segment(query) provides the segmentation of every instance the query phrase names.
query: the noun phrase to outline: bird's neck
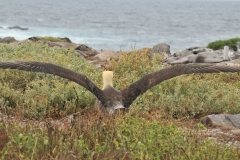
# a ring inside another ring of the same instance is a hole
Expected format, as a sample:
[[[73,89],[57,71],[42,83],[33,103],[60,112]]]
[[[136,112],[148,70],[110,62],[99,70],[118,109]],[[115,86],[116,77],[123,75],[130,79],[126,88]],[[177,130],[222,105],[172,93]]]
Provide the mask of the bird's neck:
[[[104,89],[109,86],[112,87],[113,87],[113,72],[111,71],[104,71],[102,76],[103,78],[103,89]]]
[[[113,87],[113,84],[112,79],[107,79],[109,80],[104,80],[103,83],[103,89],[104,89],[109,86]]]

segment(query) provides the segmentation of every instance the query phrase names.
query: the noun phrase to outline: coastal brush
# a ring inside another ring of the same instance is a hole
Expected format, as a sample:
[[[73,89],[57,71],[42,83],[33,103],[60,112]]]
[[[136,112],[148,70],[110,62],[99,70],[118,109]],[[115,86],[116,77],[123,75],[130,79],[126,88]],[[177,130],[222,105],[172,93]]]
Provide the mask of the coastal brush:
[[[10,61],[8,62],[0,62],[0,68],[5,69],[14,69],[27,71],[34,72],[41,72],[56,75],[67,79],[75,82],[82,86],[88,90],[98,98],[96,103],[101,114],[106,115],[111,115],[115,114],[119,110],[123,110],[128,111],[130,106],[137,97],[156,85],[164,81],[184,74],[203,73],[209,73],[232,72],[240,72],[240,68],[223,65],[210,64],[204,63],[181,64],[166,68],[146,75],[122,90],[118,90],[113,87],[113,71],[103,71],[103,89],[101,89],[94,84],[91,80],[84,75],[62,67],[54,64],[48,63],[39,62],[31,61]]]

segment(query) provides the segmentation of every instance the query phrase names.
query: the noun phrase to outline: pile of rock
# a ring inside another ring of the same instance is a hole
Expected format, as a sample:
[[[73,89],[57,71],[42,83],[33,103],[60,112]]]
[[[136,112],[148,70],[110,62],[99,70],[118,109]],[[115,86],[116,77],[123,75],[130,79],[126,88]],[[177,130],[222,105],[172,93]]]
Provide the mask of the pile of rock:
[[[193,47],[185,49],[181,51],[178,51],[173,54],[171,54],[169,45],[162,43],[156,44],[151,50],[150,57],[156,54],[160,54],[164,56],[164,64],[170,65],[174,64],[197,63],[219,63],[223,62],[229,65],[235,65],[240,66],[240,41],[237,45],[238,51],[229,50],[228,54],[228,58],[227,62],[224,58],[223,50],[214,50],[203,47]],[[117,61],[119,58],[120,52],[115,52],[111,50],[105,50],[97,51],[92,48],[82,44],[78,44],[74,43],[68,38],[61,38],[62,42],[55,42],[47,40],[42,39],[38,37],[31,37],[27,39],[33,41],[38,41],[40,40],[46,43],[51,47],[61,47],[70,49],[71,48],[78,52],[79,56],[83,57],[87,60],[94,65],[98,67],[104,66],[108,66],[109,61],[113,59]],[[0,38],[0,43],[8,43],[12,45],[18,45],[25,41],[19,41],[12,37],[6,37],[1,39]]]
[[[181,51],[178,51],[173,54],[170,53],[170,46],[166,44],[162,43],[154,46],[150,55],[151,56],[158,53],[159,54],[163,54],[164,56],[164,63],[167,64],[177,64],[196,63],[219,63],[223,62],[228,64],[231,65],[236,65],[240,66],[240,53],[239,48],[238,51],[229,50],[228,53],[228,58],[227,62],[224,58],[224,50],[214,50],[203,47],[193,47],[185,49]],[[238,48],[240,47],[240,43],[238,43],[237,46]]]
[[[240,52],[238,51],[229,50],[228,53],[228,58],[227,62],[224,58],[223,50],[214,50],[203,47],[193,47],[185,49],[184,50],[175,52],[173,55],[170,53],[170,49],[169,45],[165,44],[161,43],[163,44],[159,44],[155,45],[152,49],[152,53],[149,55],[151,56],[157,53],[162,54],[164,54],[165,60],[164,58],[164,63],[169,64],[176,64],[195,63],[216,63],[225,62],[229,64],[230,65],[239,65],[240,59]]]
[[[71,42],[72,41],[68,38],[59,38],[63,41],[61,42],[55,42],[47,40],[42,39],[38,37],[31,37],[27,39],[27,40],[34,41],[40,41],[40,40],[48,44],[50,47],[57,48],[57,47],[62,48],[74,49],[75,51],[79,53],[79,56],[83,57],[87,60],[92,64],[98,67],[104,66],[107,67],[109,63],[109,61],[113,59],[117,61],[119,58],[120,52],[115,52],[111,50],[105,50],[97,51],[92,48],[87,46],[83,44],[78,44]],[[21,41],[17,40],[13,37],[6,37],[1,39],[0,38],[0,43],[7,43],[11,45],[18,45],[22,43],[26,40]]]

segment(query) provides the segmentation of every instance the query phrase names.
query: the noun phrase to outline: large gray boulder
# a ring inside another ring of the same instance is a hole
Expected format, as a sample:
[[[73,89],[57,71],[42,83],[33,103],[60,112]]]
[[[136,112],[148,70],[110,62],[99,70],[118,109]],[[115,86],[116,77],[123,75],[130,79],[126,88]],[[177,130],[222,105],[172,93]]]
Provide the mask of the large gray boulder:
[[[210,52],[201,52],[194,56],[190,56],[188,59],[189,63],[218,63],[223,61],[223,57],[217,54]]]
[[[192,47],[185,49],[181,51],[178,51],[172,55],[179,58],[180,58],[191,55],[196,55],[202,52],[210,52],[211,50],[212,49],[208,49],[203,47]]]
[[[81,56],[83,56],[85,58],[91,57],[96,55],[99,53],[97,51],[92,48],[87,46],[83,44],[79,44],[81,45],[77,45],[79,46],[75,48],[75,51],[79,52]]]
[[[154,46],[153,47],[149,56],[154,56],[156,54],[160,54],[160,55],[164,54],[165,59],[166,58],[170,56],[171,56],[170,47],[170,46],[164,43],[160,43]]]
[[[223,50],[214,50],[202,47],[190,47],[192,48],[188,48],[181,51],[179,51],[173,54],[174,55],[165,59],[165,62],[169,64],[176,64],[195,63],[215,63],[228,62],[223,59]],[[239,59],[240,54],[239,56],[236,51],[230,50],[228,52],[228,56],[230,61],[237,59]]]
[[[6,37],[1,39],[0,38],[0,43],[8,43],[15,42],[17,40],[13,37]]]
[[[181,57],[182,56],[176,57],[178,58],[174,61],[172,61],[170,63],[170,56],[167,60],[165,60],[171,64],[178,64],[195,63],[218,63],[223,61],[223,57],[220,55],[215,53],[209,52],[203,52],[199,53],[197,55],[193,54],[188,55]]]
[[[214,114],[206,116],[200,119],[201,123],[207,126],[213,127],[228,128],[240,128],[240,114],[234,114],[236,115],[228,114]]]

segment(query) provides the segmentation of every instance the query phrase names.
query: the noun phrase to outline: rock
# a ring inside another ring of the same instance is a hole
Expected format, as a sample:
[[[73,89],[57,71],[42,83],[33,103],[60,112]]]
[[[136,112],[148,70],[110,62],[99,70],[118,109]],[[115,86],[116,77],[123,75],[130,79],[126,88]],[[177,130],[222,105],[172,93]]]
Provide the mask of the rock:
[[[174,57],[170,57],[165,60],[165,62],[169,62],[171,64],[184,64],[189,63],[189,56],[187,56],[185,57],[180,58]],[[175,60],[173,59],[176,58]]]
[[[17,40],[15,41],[10,43],[10,45],[14,46],[22,44],[25,40]]]
[[[163,64],[167,64],[165,65],[170,64],[171,64],[179,59],[176,57],[172,57],[174,56],[170,57],[169,57],[163,60]]]
[[[190,57],[189,62],[192,63],[218,63],[223,61],[223,57],[211,52],[201,52],[203,53],[198,53],[196,57],[193,58],[193,57],[194,56]]]
[[[98,54],[98,52],[90,47],[87,46],[83,44],[79,45],[79,46],[75,48],[75,51],[79,52],[81,56],[85,57],[85,58],[94,56]]]
[[[38,41],[42,39],[38,37],[29,37],[28,40],[35,41],[33,42]]]
[[[65,42],[53,42],[47,41],[49,42],[45,42],[48,43],[50,47],[61,47],[70,49],[71,48],[78,52],[79,54],[79,56],[81,56],[85,58],[86,58],[97,55],[98,53],[97,51],[85,45],[81,44],[81,45],[73,43]]]
[[[55,47],[55,46],[71,49],[72,48],[73,49],[77,48],[79,45],[74,43],[62,42],[54,42],[48,41],[45,43],[48,43],[50,47]]]
[[[10,43],[15,41],[17,40],[13,37],[6,37],[1,39],[0,38],[0,43]]]
[[[87,46],[83,44],[80,45],[74,49],[78,52],[79,52],[80,56],[83,56],[85,58],[91,57],[97,55],[98,53],[98,52],[90,47]]]
[[[96,50],[88,51],[84,51],[76,50],[79,54],[79,56],[81,56],[85,58],[91,57],[96,55],[99,54]]]
[[[173,56],[167,57],[164,62],[168,63],[169,64],[176,64],[195,63],[219,63],[223,62],[230,63],[231,65],[235,65],[237,64],[234,62],[236,64],[233,64],[230,62],[232,61],[240,58],[240,53],[236,52],[233,50],[229,50],[228,54],[229,60],[230,61],[224,61],[223,59],[223,49],[218,50],[214,50],[202,47],[191,47],[174,53]],[[176,58],[173,58],[174,57]]]
[[[206,49],[208,48],[198,47],[200,48],[193,49],[192,52],[194,54],[198,54],[199,53],[209,51],[207,52],[211,51]]]
[[[213,50],[209,49],[208,49],[204,47],[196,47],[192,48],[192,50],[189,50],[194,54],[198,54],[204,52],[209,52]]]
[[[191,47],[189,48],[182,50],[184,51],[188,51],[194,54],[198,54],[199,53],[208,51],[208,52],[212,50],[204,47]]]
[[[206,116],[200,119],[201,123],[207,126],[213,127],[230,128],[240,128],[240,114],[230,115],[232,114],[214,114]]]
[[[25,28],[18,26],[14,26],[12,27],[8,27],[8,29],[15,29],[24,30],[28,30],[30,28]]]
[[[119,58],[120,52],[115,52],[111,50],[100,50],[102,51],[98,54],[92,57],[87,58],[87,60],[92,60],[90,61],[96,60],[101,61],[108,62],[113,59],[117,61]]]
[[[191,47],[186,49],[185,49],[181,51],[177,51],[177,52],[173,54],[173,56],[178,57],[188,56],[191,55],[195,54],[195,55],[202,52],[211,52],[212,50],[207,48],[201,47]]]
[[[80,45],[79,46],[75,48],[75,50],[86,51],[91,51],[93,49],[83,44],[82,44]]]
[[[173,56],[178,58],[178,59],[188,56],[196,55],[203,52],[210,52],[211,50],[212,49],[208,49],[203,47],[190,47],[192,48],[183,49],[185,50],[175,52],[173,55]]]
[[[170,57],[165,61],[169,62],[171,63],[169,64],[178,64],[195,63],[218,63],[223,61],[223,60],[222,56],[220,56],[210,52],[211,53],[207,52],[204,52],[200,53],[196,55],[191,55],[176,59],[175,61],[173,60],[170,62]]]
[[[66,42],[72,43],[72,41],[67,37],[63,38],[60,38],[60,39],[65,41]]]
[[[177,64],[194,63],[219,63],[223,61],[223,54],[219,52],[211,51],[209,49],[203,48],[198,48],[194,47],[194,48],[187,49],[179,52],[174,53],[174,55],[172,56],[176,57],[176,60],[174,61],[171,59],[170,58],[170,57],[166,59],[166,62],[168,62],[171,64]],[[231,56],[231,60],[232,58],[234,56]],[[231,55],[230,53],[229,57]],[[170,60],[168,60],[169,58]]]
[[[173,54],[174,57],[180,58],[192,55],[194,54],[190,51],[188,50],[182,50],[184,51],[179,51]]]
[[[92,57],[87,57],[86,60],[90,61],[88,62],[94,65],[99,68],[100,66],[101,68],[104,67],[104,68],[108,67],[110,61],[114,59],[116,61],[118,61],[119,57],[121,53],[119,52],[115,52],[111,50],[100,50],[102,51],[98,54]]]
[[[164,43],[160,43],[154,46],[153,47],[149,56],[151,57],[152,56],[157,53],[158,54],[164,54],[164,58],[166,58],[170,56],[171,56],[170,47],[170,46]]]
[[[42,41],[46,43],[51,47],[57,47],[64,48],[73,49],[77,52],[78,52],[80,57],[82,57],[86,58],[94,56],[98,54],[98,52],[90,47],[87,46],[83,44],[80,44],[72,43],[70,39],[65,37],[66,38],[61,38],[59,39],[66,41],[64,42],[57,42],[51,41],[44,39],[43,39],[40,37],[31,37],[29,38],[28,39],[28,40],[35,41]]]
[[[183,49],[185,50],[175,52],[172,56],[165,59],[165,63],[166,62],[170,64],[181,64],[192,63],[196,63],[196,62],[198,58],[196,55],[197,54],[202,52],[206,50],[205,48],[199,47],[190,47],[192,48]],[[174,57],[176,58],[173,58]]]

